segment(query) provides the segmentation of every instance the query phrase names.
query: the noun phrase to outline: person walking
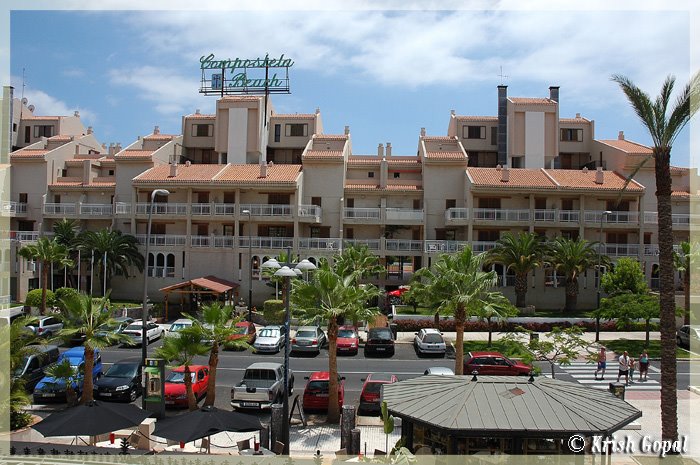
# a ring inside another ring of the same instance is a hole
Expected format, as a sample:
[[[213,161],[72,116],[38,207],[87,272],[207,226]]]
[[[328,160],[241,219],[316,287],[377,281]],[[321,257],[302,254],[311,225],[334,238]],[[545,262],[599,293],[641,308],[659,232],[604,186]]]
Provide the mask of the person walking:
[[[642,382],[642,376],[644,376],[643,380],[645,381],[647,380],[647,376],[649,364],[649,359],[648,354],[645,348],[641,354],[640,353],[639,360],[639,381]]]
[[[629,386],[629,371],[630,361],[627,350],[619,358],[619,367],[617,380],[618,384],[620,382],[620,378],[624,375],[625,379],[625,384]]]
[[[635,358],[631,357],[629,359],[629,380],[628,384],[633,384],[634,382],[634,373],[636,366]]]
[[[604,380],[604,376],[606,368],[606,348],[601,346],[598,354],[597,361],[597,368],[594,374],[595,380],[598,380],[598,373],[601,372],[601,380]]]

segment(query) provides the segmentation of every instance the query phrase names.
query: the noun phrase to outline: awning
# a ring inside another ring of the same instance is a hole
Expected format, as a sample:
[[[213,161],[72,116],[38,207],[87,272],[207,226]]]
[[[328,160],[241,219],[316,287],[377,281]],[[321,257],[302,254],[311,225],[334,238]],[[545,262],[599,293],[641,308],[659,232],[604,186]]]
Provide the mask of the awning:
[[[204,290],[212,291],[209,293],[220,294],[230,291],[239,287],[239,284],[222,279],[215,276],[209,275],[209,276],[197,278],[159,289],[163,293],[178,292],[192,293],[192,288],[195,287]]]

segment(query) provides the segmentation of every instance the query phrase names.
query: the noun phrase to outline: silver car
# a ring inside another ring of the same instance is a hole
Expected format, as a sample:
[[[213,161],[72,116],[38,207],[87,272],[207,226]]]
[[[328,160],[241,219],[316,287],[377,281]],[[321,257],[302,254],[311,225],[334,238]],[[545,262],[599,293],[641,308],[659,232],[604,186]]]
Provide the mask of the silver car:
[[[446,352],[446,345],[441,333],[439,330],[430,328],[425,328],[414,334],[414,346],[419,356],[420,355],[438,355],[444,357]]]
[[[284,327],[277,325],[272,325],[265,327],[258,332],[257,337],[253,345],[256,352],[267,352],[278,353],[284,346],[285,342]]]
[[[319,354],[322,347],[327,346],[327,338],[323,330],[318,326],[303,326],[298,329],[295,335],[291,340],[291,351],[301,353],[312,353]]]
[[[34,332],[37,336],[48,337],[56,335],[63,327],[63,323],[58,318],[51,316],[41,316],[36,320],[30,323],[27,328]]]
[[[690,348],[691,340],[693,340],[692,344],[694,345],[700,341],[700,328],[695,326],[683,325],[677,331],[676,339],[679,346]]]

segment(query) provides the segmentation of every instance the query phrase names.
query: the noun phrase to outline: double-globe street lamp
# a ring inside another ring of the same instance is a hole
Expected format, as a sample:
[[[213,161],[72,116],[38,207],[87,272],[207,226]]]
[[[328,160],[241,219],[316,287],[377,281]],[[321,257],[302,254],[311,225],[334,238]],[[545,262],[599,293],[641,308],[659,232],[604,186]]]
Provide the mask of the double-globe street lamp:
[[[151,229],[152,215],[154,199],[157,195],[164,196],[168,196],[170,192],[164,189],[155,189],[151,194],[150,199],[150,203],[148,206],[148,217],[146,237],[145,258],[145,267],[143,275],[143,290],[142,313],[142,360],[145,367],[146,363],[148,338],[147,337],[147,331],[148,309],[147,310],[148,292],[149,258],[149,252]],[[145,400],[146,396],[144,394],[142,401],[142,407],[145,407]]]
[[[601,295],[600,288],[602,275],[601,270],[601,260],[602,256],[600,248],[602,244],[603,224],[608,215],[612,215],[612,211],[607,210],[601,213],[599,234],[598,249],[597,282],[597,304],[596,308],[599,312],[600,307]],[[600,321],[600,316],[598,313],[596,316],[596,336],[595,341],[599,343]]]
[[[282,425],[282,441],[284,445],[283,454],[289,456],[289,364],[290,342],[290,312],[291,278],[299,276],[303,273],[306,279],[308,271],[318,268],[313,263],[306,259],[301,260],[298,264],[294,265],[291,261],[291,249],[287,248],[287,263],[283,266],[274,258],[268,260],[260,266],[264,268],[276,269],[273,276],[283,277],[285,280],[285,311],[284,334],[285,338],[284,353],[284,377]]]

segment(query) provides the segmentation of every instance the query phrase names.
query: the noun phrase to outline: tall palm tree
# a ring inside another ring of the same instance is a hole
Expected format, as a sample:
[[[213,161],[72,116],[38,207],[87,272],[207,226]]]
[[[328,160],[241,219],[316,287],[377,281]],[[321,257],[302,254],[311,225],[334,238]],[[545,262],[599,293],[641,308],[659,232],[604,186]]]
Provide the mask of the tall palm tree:
[[[338,319],[362,312],[378,314],[378,309],[366,309],[366,302],[379,295],[379,290],[373,285],[359,285],[355,284],[357,278],[353,273],[343,276],[325,260],[321,260],[317,270],[313,274],[308,281],[300,280],[294,281],[291,297],[291,302],[302,315],[303,322],[315,322],[322,319],[327,321],[328,350],[329,356],[329,401],[327,422],[336,424],[339,420],[340,414],[338,406],[338,384],[337,351]]]
[[[542,252],[543,250],[541,237],[533,233],[520,232],[517,236],[509,232],[503,235],[496,243],[495,247],[487,252],[487,263],[498,263],[515,273],[515,281],[516,307],[523,307],[527,304],[525,299],[528,287],[527,282],[527,277],[530,272],[542,265]]]
[[[581,238],[574,240],[562,237],[558,237],[547,243],[546,260],[555,270],[559,274],[565,276],[565,311],[575,311],[577,304],[577,300],[579,289],[578,278],[587,270],[594,267],[598,262],[598,254],[595,248],[595,244]]]
[[[110,282],[113,275],[118,273],[128,278],[130,277],[130,267],[135,266],[140,272],[143,271],[145,261],[143,256],[138,249],[138,240],[133,236],[124,234],[120,231],[108,229],[104,229],[97,231],[85,231],[79,238],[82,250],[94,252],[100,272],[99,271],[101,281],[105,280],[105,272],[106,278],[107,288],[110,288]]]
[[[334,267],[337,273],[342,276],[352,276],[356,283],[372,276],[381,274],[385,272],[385,268],[380,264],[378,256],[372,253],[369,249],[367,245],[360,245],[358,246],[351,246],[344,248],[340,254],[334,257]]]
[[[653,101],[649,95],[638,87],[627,77],[620,75],[613,75],[611,79],[619,85],[637,115],[650,134],[653,145],[651,158],[654,162],[658,221],[660,308],[661,358],[662,371],[661,378],[661,404],[662,440],[678,440],[676,379],[675,330],[675,300],[673,258],[672,207],[671,201],[672,181],[670,170],[671,148],[677,136],[698,109],[700,94],[700,73],[696,73],[683,88],[672,105],[671,100],[676,77],[668,76],[662,86],[660,94]]]
[[[19,255],[26,259],[39,261],[41,265],[42,287],[42,299],[40,311],[43,315],[46,310],[46,293],[48,285],[48,278],[50,269],[52,264],[58,264],[62,266],[72,266],[72,262],[68,257],[68,250],[65,245],[60,244],[54,239],[49,239],[45,237],[40,237],[35,244],[30,244],[23,247],[18,251]]]
[[[110,329],[118,325],[108,312],[109,304],[107,296],[95,301],[89,295],[83,294],[69,295],[62,299],[64,328],[58,332],[58,337],[68,339],[81,334],[84,338],[83,344],[85,356],[83,379],[83,389],[82,404],[93,400],[93,374],[95,350],[105,348],[120,342],[129,342],[130,338],[124,334],[111,332]]]
[[[504,295],[500,292],[484,292],[481,298],[483,304],[474,306],[475,310],[474,315],[481,321],[486,320],[488,327],[488,347],[492,346],[492,335],[493,327],[492,323],[494,320],[501,322],[518,315],[518,311]]]
[[[59,243],[65,246],[68,250],[69,258],[75,262],[77,262],[77,258],[78,240],[80,227],[78,220],[70,220],[64,218],[55,223],[52,228],[54,235],[54,239]],[[72,272],[68,279],[70,287],[73,287],[72,278]]]
[[[55,380],[51,383],[59,386],[62,382],[66,388],[66,401],[69,407],[77,404],[77,393],[75,387],[79,384],[80,376],[77,367],[72,366],[69,358],[64,358],[60,363],[56,363],[46,368],[45,371],[46,376]],[[85,391],[85,384],[82,389]],[[90,374],[89,378],[92,378],[92,374]],[[84,377],[84,382],[87,380]]]
[[[171,337],[165,338],[162,346],[155,351],[156,356],[162,358],[174,366],[184,366],[184,383],[188,401],[188,407],[191,412],[197,409],[197,404],[192,387],[192,379],[190,367],[193,363],[194,357],[206,355],[210,350],[203,342],[202,333],[195,328],[191,327],[182,330],[178,333],[178,337]]]
[[[687,241],[680,242],[680,252],[673,251],[674,265],[677,270],[683,272],[683,285],[685,301],[684,304],[685,311],[684,316],[684,324],[690,324],[690,307],[691,268],[694,268],[693,272],[697,272],[700,264],[700,247],[698,243],[691,243]]]
[[[14,320],[10,325],[0,328],[0,350],[9,354],[10,372],[13,376],[10,382],[9,401],[9,409],[5,404],[1,405],[5,411],[10,411],[10,418],[11,430],[26,426],[28,417],[23,408],[32,404],[31,399],[26,390],[24,379],[15,377],[24,367],[29,356],[37,352],[36,343],[39,339],[34,332],[26,330],[26,326],[35,321],[35,317],[21,317]]]
[[[463,347],[464,329],[467,318],[471,315],[476,314],[477,308],[484,305],[490,291],[497,283],[497,275],[494,271],[486,272],[482,270],[485,258],[485,254],[475,255],[470,248],[466,248],[460,252],[440,255],[430,268],[422,268],[416,274],[423,284],[422,291],[427,294],[426,300],[439,303],[440,312],[453,315],[455,323],[456,343],[455,373],[459,375],[463,374],[463,364],[464,352]]]

